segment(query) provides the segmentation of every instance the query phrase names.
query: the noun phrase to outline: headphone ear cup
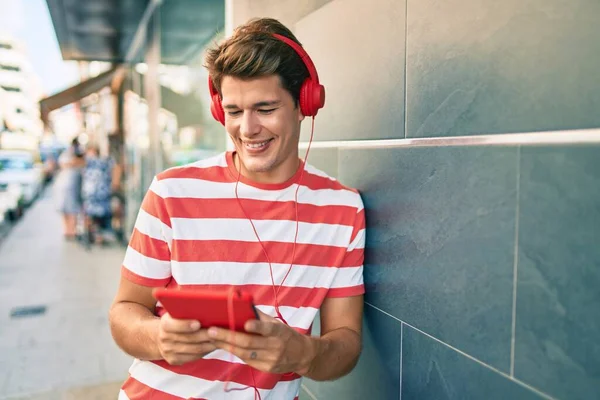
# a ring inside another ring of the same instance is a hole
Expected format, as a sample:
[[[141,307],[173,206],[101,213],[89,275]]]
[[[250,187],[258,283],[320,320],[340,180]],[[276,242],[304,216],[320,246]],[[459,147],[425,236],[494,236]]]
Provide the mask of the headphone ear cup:
[[[302,113],[305,117],[308,116],[312,116],[309,96],[307,94],[309,90],[308,89],[308,85],[309,81],[307,78],[301,87],[300,92],[300,108]]]
[[[307,78],[303,84],[300,91],[300,103],[301,111],[304,116],[309,116],[313,117],[317,115],[319,109],[324,106],[325,98],[325,91],[323,85],[314,82],[311,78]]]
[[[211,106],[211,112],[214,118],[219,122],[224,125],[225,125],[225,117],[224,110],[223,110],[220,98],[218,94],[214,94],[212,97]]]

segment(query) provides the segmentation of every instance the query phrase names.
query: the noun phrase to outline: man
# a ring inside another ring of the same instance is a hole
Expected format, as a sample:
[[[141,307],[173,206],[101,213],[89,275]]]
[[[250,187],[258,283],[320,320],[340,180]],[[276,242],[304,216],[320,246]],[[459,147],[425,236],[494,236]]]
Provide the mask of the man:
[[[120,394],[120,399],[165,399],[192,398],[215,399],[297,399],[302,375],[317,380],[334,380],[350,372],[357,362],[361,349],[361,331],[364,286],[362,277],[365,230],[364,209],[359,194],[299,160],[298,149],[302,112],[301,87],[310,74],[307,66],[294,49],[272,34],[278,34],[297,42],[293,34],[275,19],[256,19],[237,29],[233,36],[208,53],[206,63],[223,117],[222,121],[235,146],[235,151],[189,165],[168,170],[155,178],[143,202],[123,265],[120,286],[110,313],[111,329],[116,342],[126,352],[136,358]],[[219,289],[232,287],[252,294],[261,319],[246,322],[245,332],[233,332],[220,328],[202,326],[196,321],[174,319],[158,306],[152,295],[152,287]],[[310,337],[312,322],[320,309],[321,337]]]

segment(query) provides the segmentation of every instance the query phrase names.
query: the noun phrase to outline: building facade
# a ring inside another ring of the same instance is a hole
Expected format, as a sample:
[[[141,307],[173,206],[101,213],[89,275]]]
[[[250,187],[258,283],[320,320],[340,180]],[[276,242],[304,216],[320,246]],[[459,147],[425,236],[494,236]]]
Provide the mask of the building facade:
[[[367,211],[366,294],[363,355],[356,369],[342,380],[324,383],[305,381],[301,399],[560,399],[577,400],[600,399],[600,312],[600,255],[598,243],[600,232],[600,32],[597,21],[600,5],[597,0],[546,0],[493,2],[488,0],[375,0],[367,3],[356,0],[228,0],[224,2],[144,1],[137,19],[143,30],[139,40],[131,39],[121,59],[131,63],[121,97],[129,181],[130,211],[134,212],[154,173],[170,164],[165,153],[163,108],[177,117],[170,146],[190,143],[195,150],[222,151],[226,146],[224,129],[211,119],[201,55],[206,45],[250,18],[260,16],[277,17],[296,33],[315,63],[327,93],[327,103],[316,119],[315,142],[308,161],[361,192]],[[159,85],[160,65],[184,65],[190,72],[189,94],[195,107],[184,108],[190,102],[166,104],[169,93]],[[219,12],[210,14],[198,4],[208,4]],[[306,149],[307,130],[304,126],[302,149]],[[144,71],[136,71],[135,64],[145,62]],[[80,54],[65,47],[65,55]]]
[[[38,103],[42,96],[41,82],[34,72],[29,61],[25,50],[19,42],[7,35],[2,35],[0,39],[0,105],[2,109],[0,113],[2,121],[0,125],[3,131],[0,145],[5,148],[10,147],[35,147],[37,143],[44,133]]]

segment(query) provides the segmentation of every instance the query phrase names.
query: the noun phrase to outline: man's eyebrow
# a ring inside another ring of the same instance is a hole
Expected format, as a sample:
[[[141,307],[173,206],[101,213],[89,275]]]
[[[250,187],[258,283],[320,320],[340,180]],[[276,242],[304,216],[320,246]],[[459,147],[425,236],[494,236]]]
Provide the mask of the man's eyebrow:
[[[278,100],[274,100],[270,101],[266,101],[258,102],[253,105],[253,108],[256,108],[265,107],[278,105],[281,102]]]
[[[278,105],[282,102],[279,100],[274,100],[272,101],[263,101],[255,103],[251,106],[254,108],[258,108]],[[223,108],[227,110],[238,110],[239,108],[238,106],[231,104],[226,104],[228,105],[223,105]]]

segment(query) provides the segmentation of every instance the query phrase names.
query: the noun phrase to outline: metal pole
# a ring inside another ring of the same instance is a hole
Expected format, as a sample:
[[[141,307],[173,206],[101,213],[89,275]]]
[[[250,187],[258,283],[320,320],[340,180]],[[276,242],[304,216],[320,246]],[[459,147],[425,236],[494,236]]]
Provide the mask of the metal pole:
[[[149,152],[152,177],[164,169],[161,147],[161,142],[159,126],[159,111],[161,107],[161,100],[160,85],[158,77],[158,68],[161,59],[160,32],[160,8],[156,9],[148,26],[148,44],[145,57],[147,66],[147,71],[144,78],[144,96],[147,102],[148,108]]]

